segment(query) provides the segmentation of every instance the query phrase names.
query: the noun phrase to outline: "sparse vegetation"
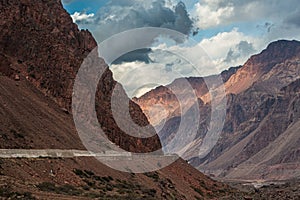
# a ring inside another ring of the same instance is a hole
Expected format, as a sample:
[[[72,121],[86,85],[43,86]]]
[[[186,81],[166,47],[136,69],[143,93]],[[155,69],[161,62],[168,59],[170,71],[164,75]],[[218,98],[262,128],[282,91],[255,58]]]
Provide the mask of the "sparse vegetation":
[[[204,194],[203,191],[200,189],[196,187],[192,187],[194,191],[201,195],[203,198]]]
[[[145,189],[141,191],[144,193],[142,194],[146,194],[150,196],[155,197],[155,196],[157,192],[155,189]]]
[[[23,135],[15,130],[16,129],[10,129],[10,131],[14,136],[16,138],[24,139],[25,138],[24,135]]]
[[[144,175],[148,177],[153,179],[154,181],[158,182],[160,178],[157,172],[147,172],[149,173],[144,173]]]
[[[30,72],[34,71],[35,67],[33,65],[29,65],[31,66],[28,66],[27,71],[27,73],[32,73]]]
[[[76,169],[74,169],[73,172],[78,176],[82,178],[86,175],[85,174],[82,170]]]
[[[194,196],[196,200],[204,200],[204,198],[198,196]]]
[[[2,167],[3,163],[2,159],[0,157],[0,169],[1,169],[4,169]],[[0,171],[0,175],[4,174],[2,172],[2,170]]]
[[[11,191],[13,190],[9,187],[1,187],[0,190],[0,197],[7,199],[16,199],[29,200],[33,200],[37,199],[31,194],[33,193],[28,192],[20,193],[22,192],[17,192]]]
[[[34,79],[36,79],[36,75],[34,73],[30,73],[29,76],[30,77]]]
[[[113,199],[157,199],[157,193],[156,189],[143,187],[140,185],[129,181],[116,179],[110,176],[106,176],[102,177],[96,175],[94,172],[86,170],[74,169],[73,171],[76,175],[82,179],[85,184],[75,191],[80,191],[79,195],[90,198]],[[52,184],[45,183],[41,186],[48,188],[48,191],[57,192],[58,187]],[[151,174],[147,174],[149,177],[158,181],[159,177],[157,173],[153,173]],[[135,178],[135,174],[131,174],[131,178],[133,179]]]
[[[38,185],[37,186],[41,191],[52,192],[59,194],[71,195],[72,196],[77,196],[83,193],[82,189],[75,188],[74,186],[70,185],[57,186],[53,183],[47,182],[45,182]]]

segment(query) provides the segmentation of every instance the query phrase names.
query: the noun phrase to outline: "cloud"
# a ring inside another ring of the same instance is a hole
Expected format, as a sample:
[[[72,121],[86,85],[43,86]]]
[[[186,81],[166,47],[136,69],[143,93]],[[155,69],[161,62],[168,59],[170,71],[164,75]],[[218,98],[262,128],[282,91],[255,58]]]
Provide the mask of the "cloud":
[[[242,41],[234,47],[230,49],[225,60],[223,61],[226,63],[235,63],[238,59],[246,57],[254,53],[255,51],[253,44],[247,41]]]
[[[110,68],[113,72],[114,78],[120,82],[123,86],[127,93],[128,97],[139,97],[144,93],[154,88],[160,84],[167,84],[172,81],[173,77],[169,79],[168,77],[163,75],[164,72],[160,70],[164,67],[162,63],[152,63],[148,64],[141,62],[132,62],[112,65]],[[151,85],[151,87],[148,86]]]
[[[291,13],[297,13],[297,6],[290,6],[293,5],[298,5],[299,2],[296,0],[289,0],[285,1],[275,0],[267,0],[263,1],[257,0],[218,0],[200,0],[202,1],[197,3],[193,12],[193,17],[197,18],[197,26],[202,29],[212,28],[219,26],[223,26],[237,22],[252,22],[260,19],[273,21],[277,23],[281,23],[283,17],[287,16]]]
[[[95,20],[94,19],[95,14],[93,13],[89,14],[76,12],[70,16],[72,17],[74,23],[82,24],[85,23],[91,23]]]
[[[62,3],[65,4],[69,4],[75,0],[62,0]]]
[[[123,1],[110,0],[106,6],[102,7],[99,11],[87,25],[87,21],[77,21],[80,27],[88,28],[98,33],[94,34],[98,42],[100,42],[115,34],[131,29],[145,27],[157,27],[166,28],[178,31],[184,34],[191,34],[193,27],[193,21],[190,17],[184,3],[180,2],[171,6],[172,1],[156,0],[149,0],[145,1],[139,0],[121,0]]]
[[[177,55],[172,53],[168,51],[162,50],[158,47],[157,49],[153,49],[149,56],[152,62],[148,63],[142,62],[137,61],[111,65],[110,69],[113,71],[114,77],[117,80],[122,84],[127,93],[131,97],[138,97],[156,87],[162,85],[166,85],[170,83],[175,79],[185,77],[193,76],[197,74],[197,70],[187,61],[183,59]],[[173,47],[177,49],[179,47]],[[175,49],[172,50],[175,51]]]
[[[244,64],[250,56],[250,55],[254,53],[259,53],[254,50],[261,50],[264,46],[264,42],[262,38],[256,38],[245,34],[241,32],[236,28],[235,28],[228,32],[222,32],[210,38],[203,39],[200,44],[207,53],[212,59],[214,64],[217,65],[220,71],[232,66],[236,66]]]
[[[190,17],[186,7],[184,3],[173,0],[149,0],[145,1],[139,0],[110,0],[107,5],[101,8],[96,15],[76,12],[72,16],[73,20],[78,24],[80,28],[88,29],[92,31],[98,43],[100,43],[106,39],[118,33],[137,28],[148,27],[152,27],[165,28],[177,31],[183,34],[188,35],[193,32],[193,21]],[[148,54],[150,53],[149,48],[128,53],[114,62],[116,64],[120,64],[123,62],[128,62],[141,61],[147,63],[151,62]],[[182,41],[176,40],[176,42],[184,42]]]
[[[236,28],[229,32],[221,32],[214,36],[210,38],[206,38],[201,41],[200,44],[205,49],[212,59],[215,59],[220,57],[224,55],[224,53],[228,51],[233,44],[235,44],[239,43],[241,38],[244,38],[244,34],[240,32],[239,32],[237,28]]]
[[[290,25],[296,27],[300,28],[300,8],[298,9],[293,13],[292,13],[284,20],[284,24]]]
[[[216,8],[211,4],[205,4],[197,3],[196,6],[196,11],[197,15],[196,15],[198,19],[198,24],[197,22],[198,27],[204,29],[216,26],[223,24],[231,17],[233,16],[234,8],[231,6]]]
[[[153,51],[149,48],[145,49],[140,49],[127,53],[124,55],[120,57],[111,64],[120,64],[128,62],[137,62],[135,61],[143,62],[147,64],[148,64],[152,61],[148,54],[152,52]]]

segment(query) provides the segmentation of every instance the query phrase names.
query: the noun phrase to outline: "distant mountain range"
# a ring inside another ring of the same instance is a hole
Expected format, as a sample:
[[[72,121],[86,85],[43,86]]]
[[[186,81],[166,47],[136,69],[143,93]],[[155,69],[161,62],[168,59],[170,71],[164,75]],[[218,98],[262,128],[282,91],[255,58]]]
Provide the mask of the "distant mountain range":
[[[203,140],[209,128],[211,112],[210,94],[203,78],[199,77],[187,78],[199,100],[200,119],[198,132],[194,142],[184,156],[192,165],[202,171],[223,179],[246,180],[282,180],[300,178],[300,121],[299,116],[300,66],[300,42],[282,40],[271,43],[261,54],[252,56],[243,66],[229,69],[221,74],[226,92],[227,102],[227,107],[225,123],[220,138],[209,154],[204,157],[198,157]],[[133,100],[140,105],[152,124],[159,127],[161,122],[166,121],[163,128],[159,134],[163,144],[169,141],[178,129],[181,119],[186,113],[181,113],[180,105],[175,95],[168,88],[184,92],[181,87],[182,78],[165,87],[161,86],[149,92],[138,99]],[[164,107],[167,118],[163,119],[159,112],[155,113],[152,108],[158,103]],[[206,78],[214,79],[214,75]]]

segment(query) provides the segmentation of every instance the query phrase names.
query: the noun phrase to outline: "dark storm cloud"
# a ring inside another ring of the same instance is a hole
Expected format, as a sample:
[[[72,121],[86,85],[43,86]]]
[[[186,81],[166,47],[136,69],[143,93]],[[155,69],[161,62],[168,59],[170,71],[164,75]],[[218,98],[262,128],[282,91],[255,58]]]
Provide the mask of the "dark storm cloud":
[[[113,35],[130,29],[146,27],[155,27],[166,28],[174,30],[182,33],[188,35],[193,32],[193,21],[190,17],[186,9],[185,4],[181,2],[171,8],[166,6],[166,2],[163,0],[150,0],[146,1],[136,0],[120,0],[122,1],[111,0],[105,7],[101,8],[99,12],[95,16],[93,22],[81,20],[76,22],[85,28],[96,29],[97,33],[98,40],[102,41],[109,37]]]
[[[138,61],[143,62],[148,64],[148,63],[152,62],[149,56],[149,52],[150,53],[153,51],[150,49],[140,49],[128,53],[120,57],[111,64],[121,64],[125,62],[131,62]]]
[[[186,35],[193,33],[193,20],[191,19],[184,3],[180,2],[169,7],[165,0],[110,0],[107,4],[99,10],[91,20],[91,18],[76,20],[76,23],[82,28],[87,28],[92,30],[96,39],[99,43],[116,34],[132,29],[146,27],[150,27],[165,28],[177,31]],[[128,53],[115,61],[114,64],[119,64],[125,62],[141,61],[147,63],[151,62],[148,54],[152,51],[148,49],[144,49]],[[179,43],[184,41],[175,41]]]

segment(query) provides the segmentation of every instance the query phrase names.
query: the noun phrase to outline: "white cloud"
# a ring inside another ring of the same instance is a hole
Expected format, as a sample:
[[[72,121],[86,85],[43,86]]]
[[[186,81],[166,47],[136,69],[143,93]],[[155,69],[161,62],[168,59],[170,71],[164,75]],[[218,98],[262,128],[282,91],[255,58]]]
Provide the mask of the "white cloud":
[[[152,52],[149,55],[151,62],[150,63],[136,62],[117,64],[111,66],[115,79],[119,81],[124,87],[130,97],[139,96],[160,85],[167,85],[174,81],[174,79],[185,77],[201,77],[219,73],[220,71],[214,64],[214,60],[210,59],[205,50],[197,41],[192,42],[187,42],[180,45],[174,45],[168,46],[165,42],[152,48]],[[220,58],[225,59],[227,53],[224,49],[224,55],[214,55],[214,58]],[[234,44],[228,46],[227,52],[231,48],[229,47],[236,45]],[[215,42],[213,45],[217,45]],[[217,43],[219,40],[216,40]]]
[[[236,27],[232,31],[228,32],[222,32],[212,37],[207,39],[203,39],[200,43],[200,44],[220,70],[223,70],[232,66],[236,66],[244,64],[250,56],[252,54],[256,52],[252,52],[248,54],[242,54],[234,60],[231,61],[233,62],[225,62],[229,51],[231,50],[235,50],[237,45],[238,45],[243,41],[244,41],[252,45],[254,50],[260,51],[263,47],[262,48],[263,41],[261,38],[257,38],[245,35],[245,34],[241,32],[240,33]]]
[[[132,62],[113,65],[109,68],[113,71],[114,77],[117,80],[122,84],[128,95],[128,96],[132,97],[136,96],[138,97],[156,87],[162,85],[166,85],[172,82],[175,78],[188,77],[197,74],[197,72],[194,67],[187,62],[183,60],[178,56],[166,51],[158,50],[158,49],[149,54],[150,57],[153,62],[148,64],[141,62]]]
[[[86,28],[94,32],[95,39],[99,42],[101,42],[115,34],[136,28],[149,27],[157,27],[175,30],[187,35],[193,31],[193,22],[188,13],[184,4],[173,0],[146,0],[148,1],[140,0],[109,0],[107,4],[101,8],[94,17],[94,20],[89,23],[85,20],[77,20],[77,22],[81,28]],[[78,16],[78,12],[76,17],[88,17],[86,16]]]
[[[230,18],[234,15],[234,7],[230,5],[230,6],[223,7],[217,8],[213,2],[207,3],[208,4],[202,3],[197,3],[195,6],[195,15],[199,20],[197,24],[199,28],[205,29],[223,24]]]
[[[86,23],[87,22],[93,22],[94,20],[94,18],[95,14],[93,13],[89,14],[77,12],[76,12],[70,16],[72,17],[74,23],[82,22]]]
[[[163,84],[167,84],[173,81],[174,76],[170,78],[166,76],[163,70],[165,65],[159,63],[153,64],[148,64],[141,62],[131,62],[129,63],[120,64],[116,65],[112,65],[110,69],[112,70],[115,79],[122,84],[127,93],[131,97],[138,97],[154,88],[159,85]]]
[[[265,20],[270,21],[278,23],[276,24],[282,23],[283,19],[292,13],[297,12],[299,3],[298,0],[288,0],[284,1],[276,0],[266,0],[262,1],[258,0],[202,0],[198,2],[192,12],[194,17],[198,19],[197,26],[202,29],[212,28],[220,26],[224,26],[236,22],[252,22],[256,21]]]

